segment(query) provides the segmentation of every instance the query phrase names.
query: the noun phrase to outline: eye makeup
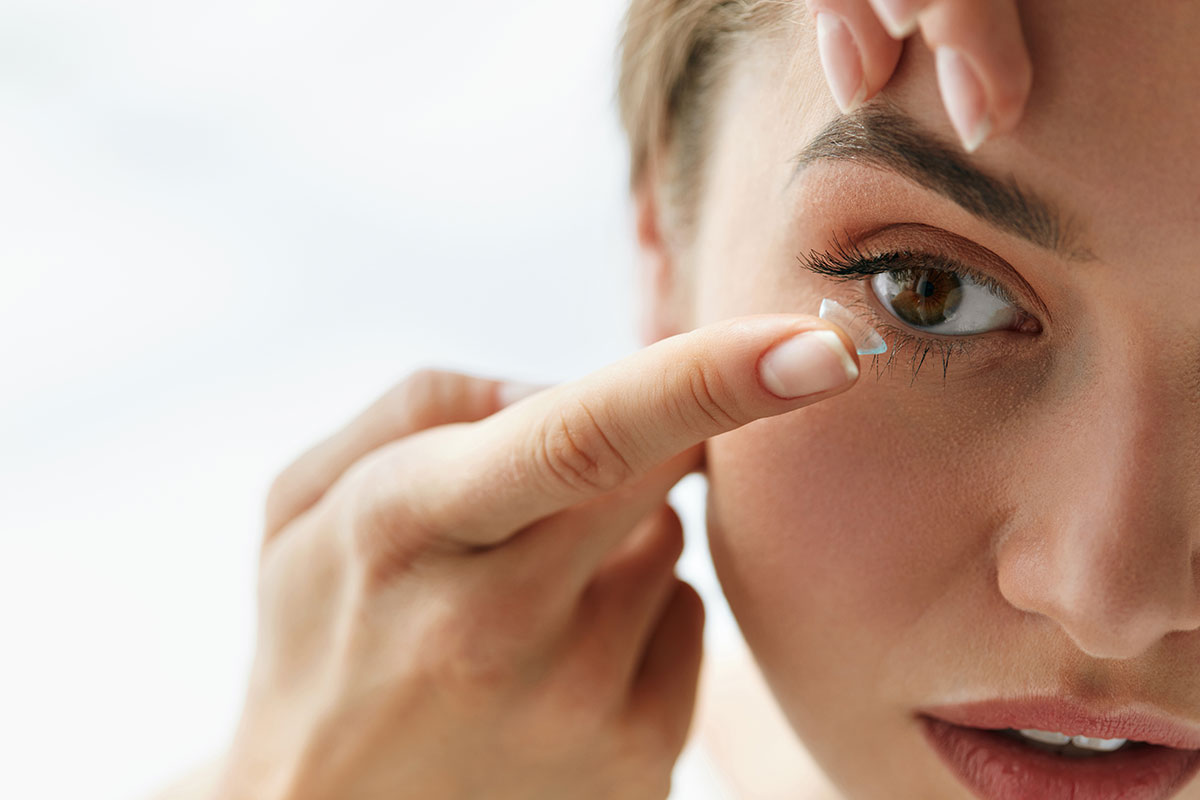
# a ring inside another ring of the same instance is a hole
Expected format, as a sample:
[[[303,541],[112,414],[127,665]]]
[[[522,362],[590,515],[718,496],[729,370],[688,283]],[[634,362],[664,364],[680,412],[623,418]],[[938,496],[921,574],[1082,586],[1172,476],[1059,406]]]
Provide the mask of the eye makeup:
[[[1042,331],[1037,319],[1024,311],[1014,292],[987,272],[969,266],[941,252],[891,247],[869,253],[835,235],[829,252],[813,251],[797,259],[803,268],[838,282],[865,283],[864,290],[846,301],[850,309],[849,316],[865,318],[892,342],[891,352],[884,367],[890,370],[899,352],[906,350],[910,353],[914,380],[931,352],[941,357],[944,381],[951,356],[967,354],[977,347],[988,333],[1005,331],[1034,335]]]

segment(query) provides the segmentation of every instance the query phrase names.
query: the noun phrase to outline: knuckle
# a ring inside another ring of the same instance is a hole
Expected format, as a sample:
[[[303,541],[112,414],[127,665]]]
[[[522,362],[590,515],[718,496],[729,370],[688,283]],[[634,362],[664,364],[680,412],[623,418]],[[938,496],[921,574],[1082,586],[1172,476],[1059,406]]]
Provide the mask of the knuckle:
[[[394,396],[389,399],[389,404],[393,407],[402,427],[407,428],[418,426],[418,422],[428,410],[438,405],[446,381],[447,373],[431,368],[423,368],[410,373],[394,390]]]
[[[270,537],[284,528],[319,498],[320,492],[314,488],[312,478],[305,475],[309,470],[309,459],[306,454],[278,473],[268,488],[263,505],[266,537]]]
[[[641,524],[649,526],[644,537],[636,541],[637,558],[651,571],[658,572],[670,568],[682,554],[685,545],[683,529],[677,514],[668,504],[664,504]]]
[[[409,374],[401,384],[406,395],[410,399],[427,398],[435,394],[444,377],[444,373],[439,370],[427,367],[418,369]]]
[[[684,408],[678,409],[685,419],[692,420],[702,431],[725,430],[737,426],[739,418],[735,397],[727,381],[712,366],[697,360],[687,366],[687,383],[689,394]]]
[[[341,496],[348,523],[354,527],[370,527],[383,521],[390,516],[391,509],[378,503],[378,493],[390,478],[394,478],[390,466],[385,463],[384,449],[377,449],[366,454],[350,465],[334,487]]]
[[[280,527],[284,521],[281,518],[291,504],[294,491],[292,477],[289,468],[279,473],[273,480],[268,489],[264,503],[268,529]]]
[[[1002,117],[1017,116],[1023,108],[1031,91],[1033,79],[1032,65],[1027,55],[1023,55],[1018,59],[1012,59],[1002,75],[992,82],[992,104],[996,113]]]
[[[633,477],[634,469],[621,451],[599,423],[595,414],[585,401],[579,400],[572,407],[548,418],[536,436],[535,459],[552,482],[571,491],[602,493],[615,489]]]
[[[364,568],[365,576],[371,585],[388,582],[412,560],[425,537],[420,534],[419,518],[408,505],[395,499],[396,487],[402,480],[387,448],[382,448],[366,455],[352,465],[334,488],[334,496],[341,506],[338,510],[341,532],[349,538],[351,550]]]

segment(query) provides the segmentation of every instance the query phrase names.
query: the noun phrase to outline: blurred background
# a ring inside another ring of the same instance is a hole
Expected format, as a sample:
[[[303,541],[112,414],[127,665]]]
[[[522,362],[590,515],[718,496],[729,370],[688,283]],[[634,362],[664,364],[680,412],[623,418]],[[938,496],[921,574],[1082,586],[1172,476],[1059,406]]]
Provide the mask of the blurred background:
[[[624,0],[403,2],[376,0],[107,0],[2,0],[0,11],[0,612],[5,656],[0,663],[0,798],[144,798],[180,772],[220,752],[236,724],[253,645],[254,580],[263,499],[274,474],[414,369],[426,365],[541,382],[575,379],[638,348],[637,305],[625,152],[613,101],[614,57]],[[692,475],[672,495],[689,532],[681,571],[707,598],[709,653],[738,639],[711,573],[703,540],[702,479]],[[691,745],[677,771],[675,798],[723,798],[720,784]]]

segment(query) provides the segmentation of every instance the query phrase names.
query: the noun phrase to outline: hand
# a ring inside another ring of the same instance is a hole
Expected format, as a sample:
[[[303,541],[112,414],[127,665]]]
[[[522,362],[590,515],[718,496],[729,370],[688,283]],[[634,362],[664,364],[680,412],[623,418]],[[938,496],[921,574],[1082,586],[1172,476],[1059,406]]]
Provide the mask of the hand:
[[[808,0],[809,11],[816,17],[820,57],[834,98],[845,114],[878,93],[890,79],[901,56],[902,41],[919,28],[928,47],[935,52],[939,87],[952,124],[969,153],[991,136],[1012,131],[1025,107],[1032,81],[1032,67],[1020,26],[1015,0]]]
[[[844,391],[858,374],[853,344],[845,333],[815,316],[765,315],[727,321],[661,341],[577,382],[545,389],[500,410],[499,382],[442,372],[420,372],[377,402],[346,428],[307,453],[278,477],[269,493],[259,586],[258,646],[242,720],[227,758],[219,797],[262,800],[393,799],[663,798],[691,721],[700,659],[703,607],[696,592],[672,574],[683,543],[680,522],[665,496],[678,479],[703,466],[703,440],[757,419],[805,406]]]

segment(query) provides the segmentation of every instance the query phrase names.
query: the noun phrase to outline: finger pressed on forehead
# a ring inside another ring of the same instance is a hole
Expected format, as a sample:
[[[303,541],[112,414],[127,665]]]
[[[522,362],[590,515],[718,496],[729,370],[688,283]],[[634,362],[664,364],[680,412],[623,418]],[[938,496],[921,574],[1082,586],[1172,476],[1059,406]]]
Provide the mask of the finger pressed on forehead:
[[[577,381],[548,389],[477,423],[448,431],[446,436],[425,439],[423,463],[396,493],[396,502],[416,503],[424,523],[440,534],[465,543],[492,544],[535,521],[584,500],[624,486],[656,466],[711,437],[737,428],[755,419],[777,415],[837,394],[850,384],[790,399],[779,398],[765,387],[758,368],[766,352],[806,331],[832,330],[848,353],[854,354],[854,344],[842,330],[813,316],[774,314],[728,320],[665,339]],[[851,374],[857,374],[857,362],[848,364]]]

